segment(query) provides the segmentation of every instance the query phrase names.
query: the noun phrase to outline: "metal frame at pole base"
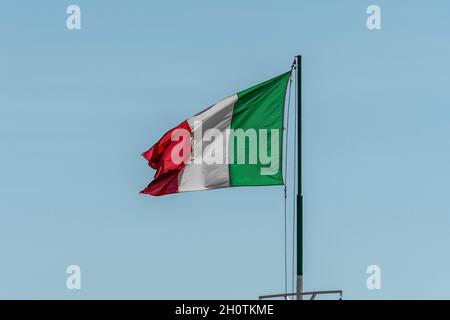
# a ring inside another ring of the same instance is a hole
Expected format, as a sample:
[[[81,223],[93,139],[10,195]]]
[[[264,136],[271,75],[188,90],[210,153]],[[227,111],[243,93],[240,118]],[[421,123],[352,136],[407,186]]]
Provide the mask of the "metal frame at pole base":
[[[310,296],[309,300],[315,300],[315,298],[319,295],[339,295],[339,299],[342,300],[343,291],[341,290],[327,290],[323,291],[313,291],[301,292],[300,294],[302,297],[306,296]],[[295,297],[299,295],[300,293],[296,292],[294,293],[275,294],[269,295],[259,296],[259,300],[271,299],[278,298],[282,298],[289,299],[290,296]]]

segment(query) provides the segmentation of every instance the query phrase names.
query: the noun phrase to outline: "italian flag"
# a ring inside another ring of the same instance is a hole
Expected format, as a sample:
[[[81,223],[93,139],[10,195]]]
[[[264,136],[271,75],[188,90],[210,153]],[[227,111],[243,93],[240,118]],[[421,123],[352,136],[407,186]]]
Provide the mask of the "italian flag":
[[[150,167],[157,171],[151,183],[141,193],[157,196],[188,191],[193,191],[240,186],[260,186],[279,185],[283,184],[281,162],[283,147],[283,124],[285,97],[291,71],[237,93],[222,100],[194,116],[184,121],[174,128],[165,133],[160,140],[141,155],[147,160]],[[253,136],[257,141],[257,151],[256,161],[248,161],[252,158],[250,141]],[[206,154],[222,157],[224,161],[218,161],[214,163],[200,160]],[[277,155],[276,161],[278,165],[267,165],[267,157],[271,155]],[[244,140],[237,141],[237,135],[232,132],[249,133],[244,135]],[[174,152],[179,154],[185,161],[174,161],[173,156]],[[187,137],[181,137],[175,133],[180,131],[188,133]],[[225,150],[220,155],[214,154],[218,150]],[[216,133],[213,138],[208,131]],[[202,153],[195,152],[200,147]],[[217,133],[221,133],[221,137],[217,138]]]

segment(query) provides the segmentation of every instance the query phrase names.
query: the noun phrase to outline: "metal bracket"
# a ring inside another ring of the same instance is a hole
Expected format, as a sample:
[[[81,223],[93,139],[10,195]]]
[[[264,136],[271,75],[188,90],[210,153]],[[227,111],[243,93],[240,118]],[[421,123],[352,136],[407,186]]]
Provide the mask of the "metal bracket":
[[[278,294],[259,296],[259,300],[278,298],[285,298],[285,300],[289,300],[289,297],[296,297],[299,295],[303,297],[304,296],[310,296],[309,300],[314,300],[318,295],[335,294],[339,295],[339,300],[342,300],[343,291],[341,290],[328,290],[324,291],[313,291],[294,293],[290,293]]]

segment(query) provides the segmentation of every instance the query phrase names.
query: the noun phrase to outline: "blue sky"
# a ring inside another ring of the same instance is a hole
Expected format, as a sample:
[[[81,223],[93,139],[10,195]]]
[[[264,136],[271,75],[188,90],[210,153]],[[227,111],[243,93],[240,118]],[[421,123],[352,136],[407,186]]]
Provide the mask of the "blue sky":
[[[205,1],[48,1],[44,3],[21,1],[3,1],[0,17],[0,177],[0,298],[115,299],[250,298],[284,291],[284,241],[283,192],[281,187],[225,189],[155,198],[137,195],[154,174],[139,154],[153,144],[165,131],[220,99],[288,70],[295,54],[303,55],[305,289],[344,289],[344,299],[449,298],[450,192],[450,107],[450,38],[449,2],[435,0],[432,5],[422,1]],[[66,30],[66,7],[72,3],[81,6],[82,30]],[[366,9],[371,3],[381,6],[382,30],[370,31],[366,28]],[[67,290],[65,268],[74,263],[82,269],[82,290]],[[374,263],[382,269],[382,290],[368,290],[366,268]]]

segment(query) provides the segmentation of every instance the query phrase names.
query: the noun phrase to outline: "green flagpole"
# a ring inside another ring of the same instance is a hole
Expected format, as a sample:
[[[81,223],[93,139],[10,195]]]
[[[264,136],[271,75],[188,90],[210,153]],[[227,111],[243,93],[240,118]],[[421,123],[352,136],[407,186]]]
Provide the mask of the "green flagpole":
[[[296,67],[296,101],[297,123],[297,187],[296,202],[297,208],[296,212],[297,218],[297,299],[302,301],[303,283],[303,206],[302,183],[302,109],[301,80],[301,56],[299,55],[295,57]]]
[[[297,190],[295,194],[296,209],[295,213],[296,221],[296,234],[297,238],[296,244],[297,248],[296,252],[297,280],[296,292],[290,293],[276,294],[259,296],[259,299],[266,299],[279,298],[283,297],[287,299],[291,296],[296,296],[297,300],[303,300],[303,296],[310,297],[310,300],[314,300],[318,295],[338,294],[341,300],[343,292],[342,290],[311,291],[307,292],[303,291],[303,205],[302,182],[302,96],[301,92],[302,82],[302,67],[301,56],[299,55],[295,57],[293,68],[295,68],[296,121],[296,144],[295,146],[297,150],[296,156],[297,184]]]

